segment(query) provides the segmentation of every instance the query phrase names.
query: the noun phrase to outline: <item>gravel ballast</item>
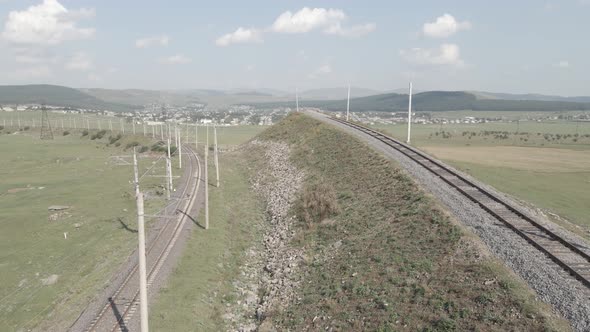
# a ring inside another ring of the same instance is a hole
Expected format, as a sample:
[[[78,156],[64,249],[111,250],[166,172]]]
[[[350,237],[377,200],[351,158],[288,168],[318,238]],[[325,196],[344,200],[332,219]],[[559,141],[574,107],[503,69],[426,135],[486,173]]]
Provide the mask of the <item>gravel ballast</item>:
[[[263,228],[262,245],[255,245],[247,251],[245,263],[240,267],[240,276],[233,284],[233,293],[239,299],[228,306],[223,318],[232,330],[243,331],[254,331],[261,329],[260,322],[268,328],[271,320],[265,321],[271,312],[285,307],[296,300],[297,290],[300,284],[298,271],[303,258],[303,249],[288,245],[295,235],[293,227],[296,218],[289,213],[303,182],[304,174],[291,164],[289,146],[284,143],[254,140],[248,144],[264,149],[266,169],[259,169],[252,181],[252,188],[266,204],[266,222]]]
[[[372,147],[394,160],[417,181],[422,188],[429,192],[459,221],[480,237],[494,255],[500,259],[526,282],[537,294],[539,299],[551,305],[560,315],[569,320],[574,330],[579,331],[590,331],[590,290],[584,286],[543,254],[476,204],[451,187],[445,182],[404,155],[376,139],[345,125],[332,120],[321,114],[314,112],[307,112],[307,114],[319,120],[336,126],[367,142]],[[548,220],[534,211],[516,202],[512,199],[488,186],[483,185],[487,189],[494,194],[501,197],[525,213],[560,235],[576,244],[586,252],[590,252],[590,245],[578,236],[564,229]],[[482,185],[478,180],[472,180],[479,185]]]

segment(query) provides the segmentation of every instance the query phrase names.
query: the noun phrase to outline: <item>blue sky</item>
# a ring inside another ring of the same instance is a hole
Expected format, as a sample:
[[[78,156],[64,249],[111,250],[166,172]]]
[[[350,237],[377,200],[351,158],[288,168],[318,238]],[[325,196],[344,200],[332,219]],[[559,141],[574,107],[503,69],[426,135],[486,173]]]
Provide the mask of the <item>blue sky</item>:
[[[590,29],[590,0],[534,1],[301,1],[180,1],[0,0],[0,84],[50,83],[78,87],[172,89],[211,88],[272,88],[286,90],[352,85],[383,90],[405,87],[410,79],[417,90],[480,90],[521,93],[527,92],[566,95],[590,95],[590,48],[586,35]]]

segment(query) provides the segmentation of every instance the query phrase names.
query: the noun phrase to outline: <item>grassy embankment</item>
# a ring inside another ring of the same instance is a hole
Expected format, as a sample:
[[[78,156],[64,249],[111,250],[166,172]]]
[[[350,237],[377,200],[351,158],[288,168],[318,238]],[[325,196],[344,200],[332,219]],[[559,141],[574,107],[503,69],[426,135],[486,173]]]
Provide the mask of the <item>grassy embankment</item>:
[[[441,132],[441,127],[436,125],[413,125],[413,144],[437,157],[506,193],[564,217],[575,224],[590,229],[590,221],[587,217],[590,213],[590,205],[587,204],[588,188],[590,181],[590,123],[576,123],[559,121],[545,123],[520,122],[519,136],[515,134],[517,127],[516,123],[460,124],[443,125]],[[405,139],[406,125],[376,126],[397,138]],[[485,135],[485,131],[508,132],[507,137],[502,134],[491,134]]]
[[[221,317],[225,309],[225,303],[232,300],[227,294],[231,293],[231,283],[235,278],[244,256],[244,250],[260,240],[260,226],[264,221],[264,207],[251,190],[249,186],[249,169],[244,150],[220,154],[221,185],[218,189],[210,184],[210,228],[206,231],[199,227],[195,227],[179,263],[165,287],[162,288],[157,298],[150,308],[150,327],[156,331],[217,331],[224,330],[224,323]],[[222,128],[218,133],[220,144],[226,147],[244,142],[259,132],[259,126],[241,127]],[[212,157],[209,161],[210,183],[214,185],[215,170]],[[202,209],[197,221],[200,225],[204,224],[204,210]]]
[[[110,134],[91,140],[97,131],[92,131],[82,138],[80,130],[64,137],[61,130],[54,132],[55,140],[42,142],[38,137],[39,132],[29,130],[14,134],[6,134],[8,130],[0,130],[0,173],[4,174],[0,188],[0,299],[0,331],[37,330],[66,330],[90,298],[103,287],[112,273],[136,246],[136,230],[135,203],[131,181],[133,174],[132,167],[109,157],[117,155],[129,155],[131,150],[125,147],[134,141],[147,146],[152,142],[142,137],[123,136],[107,146]],[[162,178],[146,177],[142,180],[142,188],[150,194],[145,205],[149,214],[155,212],[163,206],[165,199],[157,194]],[[156,158],[156,154],[142,153],[139,159],[140,170],[145,171]],[[72,206],[63,212],[48,212],[50,205]],[[59,276],[53,285],[44,285],[43,280],[53,275]],[[163,174],[163,167],[154,167],[155,174]]]
[[[519,330],[568,329],[567,325],[553,315],[547,306],[536,301],[531,291],[498,262],[482,254],[474,237],[446,217],[430,198],[418,189],[413,181],[401,172],[395,164],[374,151],[358,140],[334,128],[300,114],[294,114],[261,135],[262,139],[285,141],[292,146],[292,161],[307,173],[303,197],[313,197],[312,188],[322,187],[324,192],[332,192],[337,199],[339,213],[324,221],[307,226],[301,225],[298,245],[304,246],[308,253],[307,272],[301,293],[301,301],[282,312],[276,312],[268,318],[280,325],[296,330],[324,330],[327,326],[340,330],[374,330],[391,331],[404,329],[428,331],[477,330]]]

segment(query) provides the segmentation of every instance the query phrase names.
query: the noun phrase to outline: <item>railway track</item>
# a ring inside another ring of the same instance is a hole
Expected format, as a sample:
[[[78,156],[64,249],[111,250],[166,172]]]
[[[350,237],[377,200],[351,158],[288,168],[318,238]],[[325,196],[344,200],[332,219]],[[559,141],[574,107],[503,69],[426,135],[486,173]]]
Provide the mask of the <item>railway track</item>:
[[[170,212],[177,213],[178,217],[173,219],[168,219],[155,236],[146,249],[147,273],[147,281],[148,291],[156,279],[157,275],[173,248],[186,222],[188,215],[192,209],[200,186],[201,166],[196,152],[187,146],[182,148],[190,159],[188,165],[188,180],[181,192],[174,197],[178,201],[164,209],[163,216],[165,219]],[[129,331],[128,327],[129,323],[139,308],[139,286],[138,265],[137,260],[134,265],[121,284],[108,299],[100,311],[82,331]]]
[[[574,244],[548,229],[531,218],[503,199],[485,189],[459,173],[419,150],[377,131],[358,124],[335,118],[330,119],[360,131],[376,139],[409,158],[441,179],[467,198],[475,203],[535,247],[586,287],[590,288],[590,256],[580,249]]]

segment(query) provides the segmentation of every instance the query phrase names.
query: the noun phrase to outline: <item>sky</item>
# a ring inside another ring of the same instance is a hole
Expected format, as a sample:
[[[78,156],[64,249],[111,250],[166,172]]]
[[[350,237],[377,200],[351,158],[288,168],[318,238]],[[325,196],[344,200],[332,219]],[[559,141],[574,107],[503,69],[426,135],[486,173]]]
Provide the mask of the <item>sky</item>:
[[[590,0],[516,1],[354,1],[350,0],[328,1],[237,1],[70,0],[0,0],[0,84],[56,84],[79,88],[202,89],[270,88],[287,91],[351,85],[385,91],[406,87],[411,80],[416,90],[473,90],[518,93],[537,93],[569,96],[590,95],[590,47],[586,37],[590,29]]]

